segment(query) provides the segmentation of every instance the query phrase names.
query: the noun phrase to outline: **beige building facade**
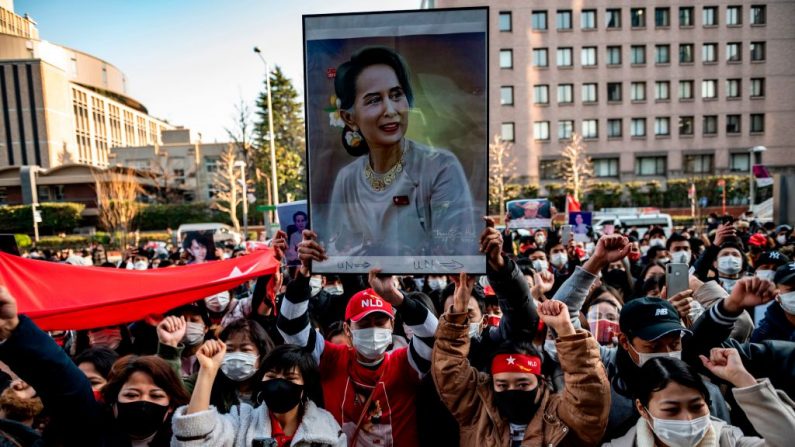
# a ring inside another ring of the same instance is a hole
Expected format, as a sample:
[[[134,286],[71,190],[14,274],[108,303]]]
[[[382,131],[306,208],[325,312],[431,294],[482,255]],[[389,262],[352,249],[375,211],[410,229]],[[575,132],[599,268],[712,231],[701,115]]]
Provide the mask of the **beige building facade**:
[[[574,132],[583,136],[598,179],[619,181],[648,180],[748,172],[752,147],[765,146],[767,150],[754,156],[773,172],[795,172],[795,45],[795,0],[748,1],[740,0],[626,2],[618,0],[565,1],[561,0],[439,0],[422,2],[426,8],[490,6],[490,133],[513,143],[519,173],[526,181],[545,183],[556,179],[554,164]]]
[[[169,123],[149,115],[146,107],[128,95],[125,75],[115,66],[97,57],[40,39],[36,24],[31,18],[14,13],[12,0],[0,1],[0,167],[35,165],[47,169],[67,164],[85,164],[101,167],[107,166],[111,146],[138,146],[159,143],[161,131],[173,128]]]

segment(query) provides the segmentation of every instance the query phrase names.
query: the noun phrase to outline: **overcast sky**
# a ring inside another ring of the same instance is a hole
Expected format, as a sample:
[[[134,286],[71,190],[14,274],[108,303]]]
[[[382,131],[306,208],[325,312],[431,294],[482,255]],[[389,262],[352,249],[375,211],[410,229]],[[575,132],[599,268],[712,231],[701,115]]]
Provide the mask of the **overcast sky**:
[[[15,0],[15,13],[28,13],[37,22],[41,39],[74,48],[106,60],[121,69],[127,76],[128,94],[143,103],[153,115],[202,133],[204,141],[227,140],[225,127],[233,127],[234,107],[241,97],[252,104],[264,84],[264,66],[252,49],[258,45],[269,62],[280,65],[303,97],[302,14],[309,14],[377,10],[417,9],[421,0],[229,0],[221,2],[210,0]]]

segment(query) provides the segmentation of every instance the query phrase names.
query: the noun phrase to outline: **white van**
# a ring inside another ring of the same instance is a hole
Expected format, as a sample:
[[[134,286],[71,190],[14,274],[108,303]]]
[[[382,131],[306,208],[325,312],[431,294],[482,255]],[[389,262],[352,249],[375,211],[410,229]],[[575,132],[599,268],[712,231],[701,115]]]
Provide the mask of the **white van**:
[[[238,246],[242,241],[242,235],[234,230],[231,226],[220,223],[196,223],[192,224],[184,224],[179,227],[177,231],[177,240],[182,241],[184,237],[184,233],[198,231],[212,232],[214,241],[217,245],[219,243],[231,242]]]
[[[594,213],[592,225],[593,231],[598,234],[603,234],[605,225],[621,226],[623,228],[635,228],[637,231],[640,238],[653,226],[661,227],[665,233],[669,238],[673,230],[673,223],[670,215],[662,213],[644,214],[612,214]]]

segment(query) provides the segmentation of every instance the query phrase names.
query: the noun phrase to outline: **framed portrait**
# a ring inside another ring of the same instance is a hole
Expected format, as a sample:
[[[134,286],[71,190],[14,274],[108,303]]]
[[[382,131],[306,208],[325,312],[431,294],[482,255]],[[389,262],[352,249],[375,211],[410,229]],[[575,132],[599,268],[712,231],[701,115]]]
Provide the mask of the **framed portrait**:
[[[286,264],[292,266],[301,264],[298,258],[297,248],[302,239],[302,233],[304,229],[311,229],[309,223],[306,199],[294,202],[284,203],[277,205],[277,212],[281,230],[287,234],[288,247],[285,256]]]
[[[590,240],[589,234],[591,229],[592,221],[592,212],[570,212],[568,216],[568,222],[573,228],[574,240],[578,242],[585,242]]]
[[[488,8],[462,8],[452,9],[303,16],[309,217],[314,231],[325,248],[329,260],[312,264],[313,273],[364,273],[376,267],[387,273],[420,274],[485,273],[486,259],[479,251],[479,236],[484,226],[481,216],[486,215],[488,191]]]
[[[187,264],[199,264],[204,262],[217,260],[214,236],[214,231],[210,230],[204,231],[189,231],[182,233],[182,237],[180,244],[183,250],[190,254],[190,259]]]
[[[547,228],[551,227],[551,221],[553,213],[553,208],[551,202],[547,199],[519,199],[506,202],[507,211],[510,216],[510,220],[507,227],[514,229],[522,228],[523,229],[530,229]]]

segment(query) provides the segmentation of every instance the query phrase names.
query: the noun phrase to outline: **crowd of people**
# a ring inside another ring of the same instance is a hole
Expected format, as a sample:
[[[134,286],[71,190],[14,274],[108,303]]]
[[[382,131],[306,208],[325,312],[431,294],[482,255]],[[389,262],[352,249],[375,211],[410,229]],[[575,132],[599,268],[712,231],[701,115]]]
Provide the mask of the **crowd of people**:
[[[313,275],[311,262],[326,260],[326,249],[312,230],[304,230],[296,252],[300,262],[226,291],[142,320],[111,327],[45,332],[17,309],[14,297],[0,285],[0,446],[78,445],[83,446],[567,446],[662,447],[791,446],[795,436],[795,245],[792,226],[761,224],[749,214],[737,219],[712,215],[704,228],[616,228],[612,235],[590,235],[590,242],[566,241],[558,228],[537,229],[524,236],[485,220],[479,248],[486,258],[486,275],[388,275],[375,268],[367,275]],[[247,254],[246,247],[221,247],[213,254],[192,241],[181,250],[159,245],[140,249],[117,264],[108,262],[101,250],[27,253],[44,261],[144,270],[212,262]],[[670,292],[669,264],[688,270],[687,289]],[[280,231],[270,242],[275,257],[283,260],[290,240]]]

